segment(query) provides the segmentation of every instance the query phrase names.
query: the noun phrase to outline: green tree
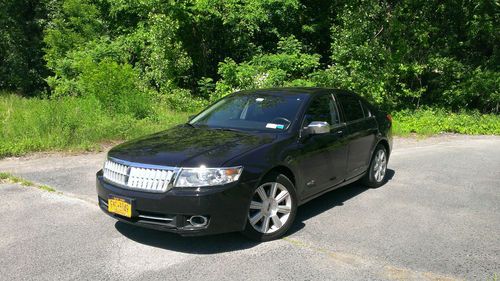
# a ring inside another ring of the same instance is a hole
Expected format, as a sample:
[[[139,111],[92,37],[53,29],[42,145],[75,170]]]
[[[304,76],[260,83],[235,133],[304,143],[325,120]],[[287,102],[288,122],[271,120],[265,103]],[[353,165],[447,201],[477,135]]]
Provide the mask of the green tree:
[[[0,89],[15,90],[25,94],[33,94],[44,90],[46,80],[52,97],[85,95],[84,90],[89,92],[89,74],[109,68],[139,82],[140,92],[160,96],[174,106],[188,107],[191,99],[196,106],[204,103],[199,97],[209,100],[239,89],[301,85],[316,85],[350,89],[389,109],[400,109],[430,106],[458,110],[465,108],[498,113],[499,104],[500,26],[499,6],[496,0],[445,0],[441,1],[409,0],[344,0],[338,1],[316,0],[189,0],[183,1],[165,0],[50,0],[28,1],[1,0],[0,23],[5,27],[0,30]],[[117,80],[115,89],[123,89]],[[115,95],[127,94],[113,91]]]
[[[220,64],[219,71],[222,79],[217,82],[216,91],[216,95],[212,98],[218,98],[236,90],[250,89],[271,87],[296,86],[308,86],[307,75],[315,71],[319,66],[320,55],[303,53],[304,46],[294,36],[281,38],[276,47],[276,53],[260,54],[255,56],[248,62],[237,63],[231,59],[227,59]]]
[[[0,89],[12,90],[27,95],[33,95],[45,89],[46,85],[44,79],[48,73],[43,60],[43,50],[42,31],[46,21],[46,5],[45,1],[17,0],[0,0]]]
[[[464,107],[497,112],[499,82],[498,61],[498,13],[498,5],[491,0],[471,1],[464,0],[434,1],[401,1],[397,2],[385,1],[360,0],[347,2],[332,27],[331,66],[311,76],[318,85],[332,86],[351,89],[388,108],[417,108],[424,105],[445,107],[457,110]]]

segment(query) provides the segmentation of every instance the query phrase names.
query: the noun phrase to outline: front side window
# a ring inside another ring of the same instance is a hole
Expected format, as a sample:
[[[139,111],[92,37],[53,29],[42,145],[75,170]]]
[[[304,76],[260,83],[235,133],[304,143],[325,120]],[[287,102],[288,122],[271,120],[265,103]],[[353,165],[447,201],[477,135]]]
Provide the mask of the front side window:
[[[323,95],[313,98],[305,114],[304,122],[303,127],[308,126],[311,122],[316,121],[320,121],[327,122],[331,125],[339,124],[339,117],[337,109],[333,100],[330,95]]]
[[[229,96],[219,101],[208,108],[189,122],[194,126],[206,126],[216,128],[226,128],[246,130],[267,131],[283,131],[290,127],[295,119],[300,108],[306,97],[300,94],[288,95],[278,95],[250,93],[248,94],[238,94]]]
[[[343,111],[345,115],[346,122],[354,121],[356,120],[363,119],[364,117],[364,113],[361,104],[360,100],[355,96],[353,95],[343,94],[337,96],[341,105],[342,105]]]

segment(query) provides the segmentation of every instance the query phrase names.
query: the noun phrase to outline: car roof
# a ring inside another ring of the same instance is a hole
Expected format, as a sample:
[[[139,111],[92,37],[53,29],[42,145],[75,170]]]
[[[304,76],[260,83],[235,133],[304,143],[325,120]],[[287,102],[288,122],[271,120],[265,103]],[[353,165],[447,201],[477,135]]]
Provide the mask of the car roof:
[[[235,95],[242,94],[263,94],[284,95],[312,95],[322,93],[326,91],[335,91],[337,92],[341,90],[329,88],[313,87],[284,87],[282,88],[271,88],[259,89],[245,90],[234,93]]]

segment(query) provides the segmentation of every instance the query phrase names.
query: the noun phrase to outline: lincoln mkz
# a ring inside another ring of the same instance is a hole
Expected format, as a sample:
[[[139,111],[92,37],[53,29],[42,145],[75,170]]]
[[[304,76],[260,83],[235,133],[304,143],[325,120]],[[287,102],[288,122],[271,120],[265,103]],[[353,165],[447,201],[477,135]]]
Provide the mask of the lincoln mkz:
[[[110,150],[102,170],[97,173],[97,189],[99,206],[107,214],[120,221],[143,227],[172,232],[186,236],[201,235],[240,231],[249,238],[261,241],[266,241],[282,237],[293,224],[298,206],[327,192],[358,180],[369,187],[379,187],[385,183],[387,165],[392,148],[391,116],[372,105],[364,99],[349,91],[322,88],[280,88],[243,91],[226,96],[183,124],[155,134],[121,144]]]

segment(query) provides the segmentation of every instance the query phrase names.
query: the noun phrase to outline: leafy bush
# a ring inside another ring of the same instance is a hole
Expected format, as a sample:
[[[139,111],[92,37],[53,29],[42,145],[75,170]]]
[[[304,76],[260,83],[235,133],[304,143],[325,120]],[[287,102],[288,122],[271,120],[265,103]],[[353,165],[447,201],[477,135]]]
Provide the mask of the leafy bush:
[[[179,32],[179,22],[170,16],[163,14],[151,14],[148,21],[149,25],[136,31],[136,36],[139,35],[144,43],[141,55],[144,62],[136,66],[142,71],[144,77],[154,88],[160,92],[173,88],[186,85],[187,81],[188,73],[193,64],[192,60],[187,54],[181,41],[175,41],[176,33]]]
[[[319,56],[315,54],[311,55],[302,52],[304,47],[294,36],[283,38],[278,42],[276,54],[262,54],[254,56],[249,62],[236,63],[233,59],[227,59],[219,65],[219,74],[221,78],[216,85],[216,92],[211,99],[217,99],[231,92],[238,90],[272,87],[278,87],[302,84],[309,73],[311,73],[319,67]]]
[[[70,96],[79,97],[86,97],[91,96],[96,98],[102,105],[104,110],[107,110],[108,114],[126,114],[130,113],[139,118],[144,118],[150,113],[150,98],[147,93],[147,90],[140,79],[138,74],[129,64],[119,64],[108,59],[95,63],[87,58],[79,61],[78,74],[69,80],[67,75],[65,78],[60,78],[52,77],[48,83],[56,89],[55,93],[53,97],[57,98]]]
[[[80,48],[84,45],[101,37],[103,33],[105,25],[99,17],[100,12],[97,6],[87,0],[65,0],[59,2],[57,6],[51,7],[55,10],[50,13],[51,20],[45,30],[44,41],[46,45],[45,52],[45,58],[47,62],[47,66],[57,74],[61,64],[65,61],[67,54]]]
[[[424,135],[429,135],[443,133],[451,133],[470,134],[477,135],[481,134],[488,135],[500,135],[500,116],[493,114],[480,114],[478,111],[453,113],[443,109],[423,109],[414,111],[406,110],[400,111],[393,114],[394,133],[397,135],[407,135],[413,133]]]
[[[173,110],[181,112],[190,112],[197,111],[208,105],[208,101],[201,98],[195,97],[191,94],[189,90],[183,89],[174,89],[170,91],[162,94],[158,96],[161,104],[165,104]]]
[[[78,90],[81,96],[85,97],[89,96],[94,97],[100,102],[103,108],[110,114],[131,114],[137,118],[143,118],[147,116],[151,113],[151,97],[148,97],[136,71],[135,72],[129,64],[120,65],[113,61],[105,60],[95,65],[84,69],[78,80],[77,85]]]
[[[499,113],[500,109],[500,76],[498,72],[483,69],[479,67],[474,70],[467,73],[467,77],[461,83],[456,86],[452,86],[450,90],[444,91],[443,96],[446,100],[449,106],[455,109],[466,108],[476,108],[485,112],[488,111]]]

